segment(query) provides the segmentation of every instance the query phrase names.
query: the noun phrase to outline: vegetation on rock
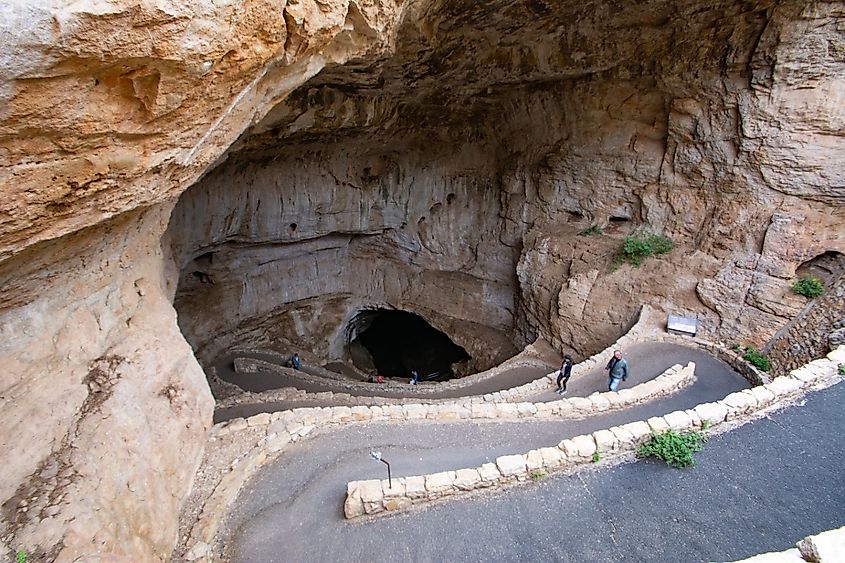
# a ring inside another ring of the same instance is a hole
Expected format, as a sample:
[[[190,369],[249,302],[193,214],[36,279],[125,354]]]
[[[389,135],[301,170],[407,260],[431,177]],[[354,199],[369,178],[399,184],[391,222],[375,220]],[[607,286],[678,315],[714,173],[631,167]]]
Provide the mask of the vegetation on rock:
[[[803,276],[792,285],[792,291],[797,294],[811,299],[820,296],[824,293],[824,285],[819,279],[812,276]]]
[[[770,368],[770,363],[768,358],[764,355],[758,352],[751,346],[746,347],[742,358],[747,361],[760,370],[766,372],[768,372]]]
[[[586,236],[599,235],[603,234],[603,230],[596,224],[593,224],[588,227],[582,230],[577,234],[580,236]]]
[[[659,255],[667,253],[674,247],[673,241],[667,237],[652,232],[646,229],[638,229],[624,239],[622,249],[622,256],[623,260],[635,266],[639,266],[644,258],[655,255]]]

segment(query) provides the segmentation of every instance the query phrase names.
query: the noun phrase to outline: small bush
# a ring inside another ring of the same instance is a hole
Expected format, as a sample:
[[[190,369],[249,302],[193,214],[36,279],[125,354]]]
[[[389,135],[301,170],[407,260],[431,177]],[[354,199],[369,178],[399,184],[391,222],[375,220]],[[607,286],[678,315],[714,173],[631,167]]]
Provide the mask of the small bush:
[[[603,231],[598,225],[594,224],[579,232],[578,235],[583,236],[602,235]]]
[[[26,563],[27,555],[25,551],[20,551],[20,550],[16,552],[16,563]]]
[[[763,372],[768,372],[770,368],[770,363],[768,358],[758,352],[751,346],[745,348],[743,359],[747,361]]]
[[[530,473],[530,477],[532,481],[537,482],[541,480],[546,477],[547,474],[543,471],[533,471]]]
[[[824,285],[819,279],[812,276],[803,276],[792,285],[792,291],[797,294],[811,299],[819,296],[824,293]]]
[[[593,463],[597,463],[600,461],[601,457],[599,451],[595,451],[592,455],[591,462]]]
[[[638,457],[643,458],[654,456],[660,458],[670,466],[676,468],[682,468],[689,467],[695,464],[692,454],[701,451],[704,441],[703,436],[697,432],[690,432],[682,434],[677,434],[672,430],[668,430],[660,434],[653,434],[650,440],[639,447],[636,453]]]
[[[839,364],[838,367],[838,371],[839,375],[845,377],[845,364]]]
[[[672,250],[674,243],[668,238],[662,235],[655,234],[647,230],[644,229],[636,231],[624,239],[622,249],[622,256],[624,260],[635,266],[639,266],[644,258],[655,255],[665,254]]]

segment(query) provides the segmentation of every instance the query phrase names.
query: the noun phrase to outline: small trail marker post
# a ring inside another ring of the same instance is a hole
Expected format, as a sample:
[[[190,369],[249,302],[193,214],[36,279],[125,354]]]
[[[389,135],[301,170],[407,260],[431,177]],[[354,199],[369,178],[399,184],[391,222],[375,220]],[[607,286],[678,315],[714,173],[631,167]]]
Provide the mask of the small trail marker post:
[[[389,486],[392,489],[392,484],[391,471],[389,462],[382,458],[381,452],[377,450],[370,450],[370,457],[375,460],[384,463],[387,467]]]

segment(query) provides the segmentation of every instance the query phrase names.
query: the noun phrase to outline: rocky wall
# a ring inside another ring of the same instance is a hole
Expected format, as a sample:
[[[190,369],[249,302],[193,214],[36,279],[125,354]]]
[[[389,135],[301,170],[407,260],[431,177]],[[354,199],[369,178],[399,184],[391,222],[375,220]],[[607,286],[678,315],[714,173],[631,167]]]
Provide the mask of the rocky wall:
[[[362,309],[394,308],[416,312],[470,352],[473,371],[487,369],[517,351],[511,339],[515,306],[513,270],[515,251],[501,248],[497,238],[501,223],[495,179],[487,177],[493,164],[481,146],[467,146],[457,154],[422,154],[347,144],[332,148],[308,147],[246,162],[233,158],[183,195],[172,217],[167,239],[183,271],[175,304],[180,313],[180,326],[199,355],[207,361],[233,344],[256,344],[258,339],[282,338],[327,360],[346,358],[347,323]]]
[[[258,120],[278,101],[329,63],[388,48],[401,7],[392,2],[268,2],[261,0],[232,3],[184,2],[32,2],[13,0],[0,6],[0,175],[0,288],[1,442],[8,458],[0,483],[3,545],[26,551],[32,561],[77,561],[81,556],[148,562],[166,558],[176,540],[177,514],[201,457],[205,431],[211,422],[212,400],[201,370],[179,330],[172,304],[176,271],[160,241],[176,196],[199,178],[253,120]]]
[[[797,266],[815,254],[842,248],[842,171],[836,156],[843,151],[841,95],[842,2],[727,2],[704,9],[691,2],[680,2],[668,18],[656,4],[612,11],[561,5],[556,9],[579,22],[576,28],[550,30],[534,21],[516,32],[492,2],[482,9],[489,29],[509,29],[493,46],[487,36],[463,28],[461,7],[445,7],[437,14],[421,3],[413,7],[438,25],[425,29],[409,16],[398,29],[395,54],[377,61],[328,68],[280,104],[230,151],[226,175],[249,190],[229,225],[195,229],[202,241],[232,235],[285,243],[336,232],[373,234],[373,229],[412,226],[425,207],[403,209],[402,201],[437,206],[452,191],[429,188],[453,182],[457,173],[493,193],[495,202],[448,215],[450,228],[422,229],[397,243],[422,269],[460,271],[519,285],[510,313],[519,342],[542,337],[561,349],[587,355],[624,332],[642,302],[657,303],[669,312],[695,316],[709,338],[763,343],[801,308],[787,288]],[[671,237],[678,249],[637,269],[613,264],[625,236],[642,225]],[[485,251],[503,259],[467,262],[461,250],[467,233],[487,233]],[[258,184],[281,200],[259,211],[254,189]],[[451,275],[436,290],[445,292],[441,306],[457,302]],[[605,237],[575,237],[593,223],[605,229]],[[492,309],[471,309],[486,319]],[[399,281],[413,272],[397,271]],[[649,33],[632,32],[645,24]],[[590,36],[597,29],[615,30]]]
[[[174,281],[165,274],[165,256],[157,245],[167,223],[171,206],[160,206],[129,214],[50,243],[45,243],[0,266],[3,302],[16,304],[0,311],[0,352],[2,396],[0,444],[9,454],[0,483],[3,511],[2,537],[6,544],[30,553],[33,560],[68,561],[92,551],[135,560],[164,558],[176,540],[176,513],[192,480],[202,452],[205,433],[211,421],[212,401],[203,373],[180,334],[171,304]],[[39,287],[35,296],[17,286]]]
[[[514,117],[503,120],[510,147],[522,158],[502,176],[510,239],[524,242],[519,268],[521,320],[532,334],[585,353],[599,348],[600,340],[619,335],[639,302],[659,303],[669,312],[697,317],[704,334],[726,342],[741,339],[761,346],[800,309],[803,303],[788,291],[798,265],[812,257],[843,246],[843,169],[836,161],[843,148],[842,72],[842,3],[777,3],[762,11],[726,8],[727,26],[715,25],[713,12],[699,11],[679,25],[687,37],[709,36],[708,47],[688,51],[689,43],[657,33],[633,42],[636,48],[672,52],[671,56],[644,59],[640,68],[632,63],[568,82],[566,89],[533,91],[508,107]],[[612,262],[625,234],[640,224],[671,237],[678,248],[657,263],[653,261],[636,270],[625,266],[614,272]],[[602,243],[572,236],[592,222],[616,238]],[[526,126],[540,114],[544,122]]]
[[[621,333],[634,308],[644,301],[698,316],[712,338],[763,343],[801,307],[786,291],[798,264],[822,252],[843,249],[843,1],[747,0],[615,3],[311,1],[181,2],[13,2],[0,6],[0,186],[0,314],[4,448],[11,453],[1,485],[6,543],[69,560],[92,551],[140,560],[158,559],[173,540],[175,514],[201,450],[201,428],[210,418],[210,398],[169,306],[178,271],[206,273],[188,264],[219,245],[301,243],[324,237],[349,237],[351,246],[394,266],[383,279],[366,272],[363,287],[396,307],[410,305],[441,313],[429,320],[451,333],[483,318],[516,325],[518,340],[542,336],[557,345],[589,350],[609,335]],[[276,297],[261,298],[261,291],[307,294],[309,280],[280,281],[296,269],[275,260],[223,299],[234,317],[273,314]],[[172,200],[225,160],[221,209],[204,204],[186,212],[186,230],[170,264],[159,241]],[[599,267],[631,227],[643,224],[672,236],[679,248],[641,269]],[[585,240],[555,230],[573,218],[573,232],[595,223],[614,226],[606,238]],[[237,190],[263,175],[270,196],[250,199]],[[184,330],[198,334],[218,328],[217,319],[189,320]],[[314,326],[324,310],[302,306],[302,320]],[[423,285],[433,289],[425,302],[416,294]],[[330,349],[337,333],[321,335]],[[207,230],[208,212],[220,222]]]
[[[813,300],[760,351],[770,359],[773,373],[782,374],[805,364],[814,359],[824,356],[827,352],[837,347],[828,339],[834,330],[843,328],[842,323],[845,318],[845,273],[841,273],[829,286],[825,294]]]

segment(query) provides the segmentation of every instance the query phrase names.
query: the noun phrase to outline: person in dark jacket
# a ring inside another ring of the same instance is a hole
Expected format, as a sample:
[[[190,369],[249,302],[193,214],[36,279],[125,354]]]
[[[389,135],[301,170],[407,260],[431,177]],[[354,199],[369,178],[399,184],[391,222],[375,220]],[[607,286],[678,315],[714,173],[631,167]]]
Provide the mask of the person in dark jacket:
[[[628,365],[625,359],[622,358],[622,353],[620,350],[616,350],[613,356],[608,363],[604,371],[608,373],[608,391],[616,391],[618,388],[620,380],[625,381],[628,375]]]
[[[571,374],[572,364],[572,359],[570,355],[565,355],[556,381],[557,387],[556,393],[563,395],[567,393],[566,386]]]
[[[294,353],[291,357],[289,362],[291,367],[296,370],[300,370],[301,368],[301,360],[297,353]]]

